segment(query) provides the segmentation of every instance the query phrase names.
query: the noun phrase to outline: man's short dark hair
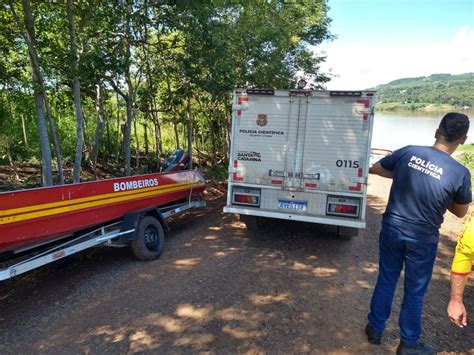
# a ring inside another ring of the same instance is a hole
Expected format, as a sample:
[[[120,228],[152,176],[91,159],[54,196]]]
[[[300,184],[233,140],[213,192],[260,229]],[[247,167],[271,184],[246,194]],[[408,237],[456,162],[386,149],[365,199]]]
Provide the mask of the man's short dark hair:
[[[467,115],[461,113],[451,112],[445,115],[442,119],[439,126],[440,133],[448,142],[452,142],[457,140],[466,136],[469,129],[469,119]]]

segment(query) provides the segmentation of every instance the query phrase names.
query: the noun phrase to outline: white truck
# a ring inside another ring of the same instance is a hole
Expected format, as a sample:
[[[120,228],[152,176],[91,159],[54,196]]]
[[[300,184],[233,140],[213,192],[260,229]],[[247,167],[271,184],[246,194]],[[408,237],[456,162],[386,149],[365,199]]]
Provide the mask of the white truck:
[[[337,234],[344,239],[357,235],[358,229],[366,227],[367,178],[369,167],[371,140],[373,125],[375,97],[375,91],[316,91],[301,89],[292,90],[236,89],[233,94],[233,113],[227,201],[224,212],[239,214],[249,230],[258,228],[265,217],[317,223],[337,226]]]

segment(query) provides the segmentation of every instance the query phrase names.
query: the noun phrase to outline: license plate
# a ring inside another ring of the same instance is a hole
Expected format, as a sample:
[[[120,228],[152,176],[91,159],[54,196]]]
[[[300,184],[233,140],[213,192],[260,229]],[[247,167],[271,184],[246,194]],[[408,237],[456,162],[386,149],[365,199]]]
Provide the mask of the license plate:
[[[306,211],[307,203],[308,202],[298,201],[279,200],[278,203],[278,208],[281,209],[295,211]]]

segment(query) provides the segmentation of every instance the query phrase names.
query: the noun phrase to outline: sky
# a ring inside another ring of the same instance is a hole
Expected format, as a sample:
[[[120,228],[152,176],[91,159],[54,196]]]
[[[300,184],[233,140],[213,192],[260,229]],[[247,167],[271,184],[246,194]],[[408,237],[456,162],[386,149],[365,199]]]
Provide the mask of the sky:
[[[321,67],[322,71],[337,75],[326,85],[328,89],[353,90],[370,88],[401,78],[425,76],[437,73],[461,74],[474,71],[474,0],[327,0],[330,8],[328,15],[331,19],[330,32],[337,37],[334,41],[325,43],[314,48],[316,53],[328,55],[325,63]]]

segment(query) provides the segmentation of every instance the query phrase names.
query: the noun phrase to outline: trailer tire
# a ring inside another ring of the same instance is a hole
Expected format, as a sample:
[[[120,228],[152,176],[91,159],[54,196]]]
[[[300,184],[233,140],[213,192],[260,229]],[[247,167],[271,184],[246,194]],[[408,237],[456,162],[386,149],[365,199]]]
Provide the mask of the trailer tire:
[[[143,261],[150,261],[158,258],[161,253],[164,243],[164,232],[161,223],[155,218],[151,216],[144,216],[139,220],[137,228],[136,237],[130,244],[131,249],[136,258]]]
[[[358,235],[358,230],[357,228],[341,226],[338,226],[337,229],[337,237],[342,240],[348,241],[352,239],[354,237]]]

